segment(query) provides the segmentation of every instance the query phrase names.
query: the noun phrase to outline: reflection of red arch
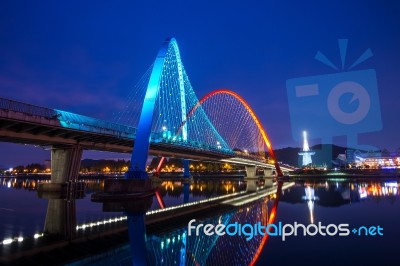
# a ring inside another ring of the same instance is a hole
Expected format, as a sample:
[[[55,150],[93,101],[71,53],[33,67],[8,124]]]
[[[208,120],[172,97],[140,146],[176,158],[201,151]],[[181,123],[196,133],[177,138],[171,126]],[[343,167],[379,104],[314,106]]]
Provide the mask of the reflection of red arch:
[[[276,196],[277,195],[274,201],[273,207],[272,207],[267,224],[272,224],[275,222],[277,207],[278,209],[278,205],[282,191],[283,182],[279,180],[277,190]],[[269,235],[266,233],[263,237],[261,241],[260,245],[257,250],[252,260],[249,264],[249,266],[254,266],[256,263],[268,239]]]
[[[220,94],[226,94],[232,96],[240,102],[246,109],[251,116],[257,126],[258,130],[259,130],[268,149],[270,155],[274,161],[276,170],[278,176],[283,176],[281,169],[277,160],[271,144],[266,132],[260,122],[257,116],[248,103],[238,94],[230,90],[224,89],[219,89],[211,92],[206,95],[201,99],[199,101],[188,113],[186,119],[182,124],[179,129],[177,135],[188,119],[196,110],[199,107],[206,101],[215,95]]]

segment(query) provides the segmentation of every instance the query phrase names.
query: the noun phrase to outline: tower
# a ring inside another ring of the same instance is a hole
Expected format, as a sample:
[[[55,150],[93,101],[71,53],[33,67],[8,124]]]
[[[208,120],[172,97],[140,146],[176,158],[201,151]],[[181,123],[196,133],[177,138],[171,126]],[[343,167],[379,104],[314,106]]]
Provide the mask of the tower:
[[[310,150],[307,138],[307,132],[305,131],[303,131],[303,150],[297,154],[300,156],[302,156],[302,166],[306,166],[312,163],[312,159],[311,156],[316,154],[315,153],[315,152]]]

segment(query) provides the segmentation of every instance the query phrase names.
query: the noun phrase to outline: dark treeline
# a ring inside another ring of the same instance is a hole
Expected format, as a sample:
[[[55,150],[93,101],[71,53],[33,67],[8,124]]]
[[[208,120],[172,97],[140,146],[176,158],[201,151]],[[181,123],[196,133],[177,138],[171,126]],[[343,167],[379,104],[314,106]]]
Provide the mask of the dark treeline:
[[[45,165],[37,163],[33,163],[25,166],[23,165],[19,165],[13,168],[15,174],[16,173],[30,173],[45,172],[46,168]]]
[[[125,172],[127,171],[130,164],[130,160],[104,160],[85,159],[81,161],[81,166],[80,171],[84,173],[91,172]]]
[[[123,173],[127,171],[130,164],[130,160],[126,160],[100,159],[101,160],[93,159],[85,159],[81,161],[80,173]],[[230,172],[244,169],[243,167],[226,163],[199,161],[189,161],[190,172]],[[47,165],[36,163],[25,165],[19,165],[13,168],[13,172],[18,174],[29,173],[42,173],[46,172],[50,173],[51,169],[49,162]],[[162,165],[162,170],[166,172],[181,172],[183,167],[183,163],[182,159],[171,158],[167,158]],[[161,159],[158,157],[154,157],[148,166],[147,170],[152,171],[156,169]]]

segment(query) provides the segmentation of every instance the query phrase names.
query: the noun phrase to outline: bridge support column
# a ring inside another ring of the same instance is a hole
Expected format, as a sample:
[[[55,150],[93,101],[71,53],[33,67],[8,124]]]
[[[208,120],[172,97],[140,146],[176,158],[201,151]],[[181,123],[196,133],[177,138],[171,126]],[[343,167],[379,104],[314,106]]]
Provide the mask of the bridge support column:
[[[244,180],[245,180],[247,184],[246,191],[248,192],[252,192],[257,191],[257,186],[259,179],[256,175],[256,166],[245,166],[246,172],[246,176]]]
[[[183,164],[183,170],[184,168],[183,177],[185,178],[189,178],[191,177],[190,172],[190,168],[189,161],[188,159],[184,159],[182,160]]]
[[[247,177],[256,177],[256,167],[254,166],[245,166],[246,174]]]
[[[63,183],[69,181],[73,181],[77,180],[79,172],[82,155],[82,148],[78,146],[68,147],[61,147],[53,146],[51,152],[51,168],[52,172],[51,177],[51,183]]]
[[[66,182],[73,182],[77,181],[81,162],[82,153],[83,149],[78,144],[73,146],[53,146],[51,152],[51,183],[40,183],[38,189],[40,191],[47,191],[60,192],[66,189],[67,185]]]
[[[272,187],[273,185],[273,179],[274,177],[273,173],[274,173],[273,169],[264,169],[264,186],[267,187]]]

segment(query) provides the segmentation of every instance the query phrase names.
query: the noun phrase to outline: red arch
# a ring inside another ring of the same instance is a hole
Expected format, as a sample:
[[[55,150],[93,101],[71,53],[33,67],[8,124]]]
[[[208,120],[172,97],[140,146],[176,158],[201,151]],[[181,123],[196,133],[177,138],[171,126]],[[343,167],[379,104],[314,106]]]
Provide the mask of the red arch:
[[[188,113],[185,121],[181,125],[177,133],[178,135],[181,129],[188,119],[196,110],[199,107],[206,101],[215,95],[220,94],[227,94],[232,96],[238,100],[246,109],[249,113],[257,126],[258,130],[259,130],[268,149],[270,155],[274,161],[275,166],[277,174],[279,177],[283,176],[280,166],[277,160],[270,141],[265,130],[261,124],[257,116],[248,103],[238,94],[230,90],[226,89],[218,89],[209,93],[199,100],[199,101]]]
[[[251,116],[256,124],[258,129],[262,135],[264,141],[273,160],[274,160],[277,173],[279,177],[283,176],[280,166],[276,158],[270,141],[265,130],[262,126],[257,116],[248,103],[238,94],[230,90],[224,89],[219,89],[213,91],[209,93],[199,100],[199,101],[188,113],[185,122],[184,120],[178,130],[176,135],[178,135],[181,130],[183,126],[193,114],[196,110],[199,107],[207,100],[215,95],[220,94],[227,94],[232,96],[235,98],[244,106]],[[271,224],[275,222],[277,209],[282,192],[283,181],[279,181],[276,194],[277,196],[275,200],[267,222],[267,224]],[[258,259],[270,235],[265,234],[261,241],[260,245],[257,250],[255,255],[249,265],[254,266]]]

